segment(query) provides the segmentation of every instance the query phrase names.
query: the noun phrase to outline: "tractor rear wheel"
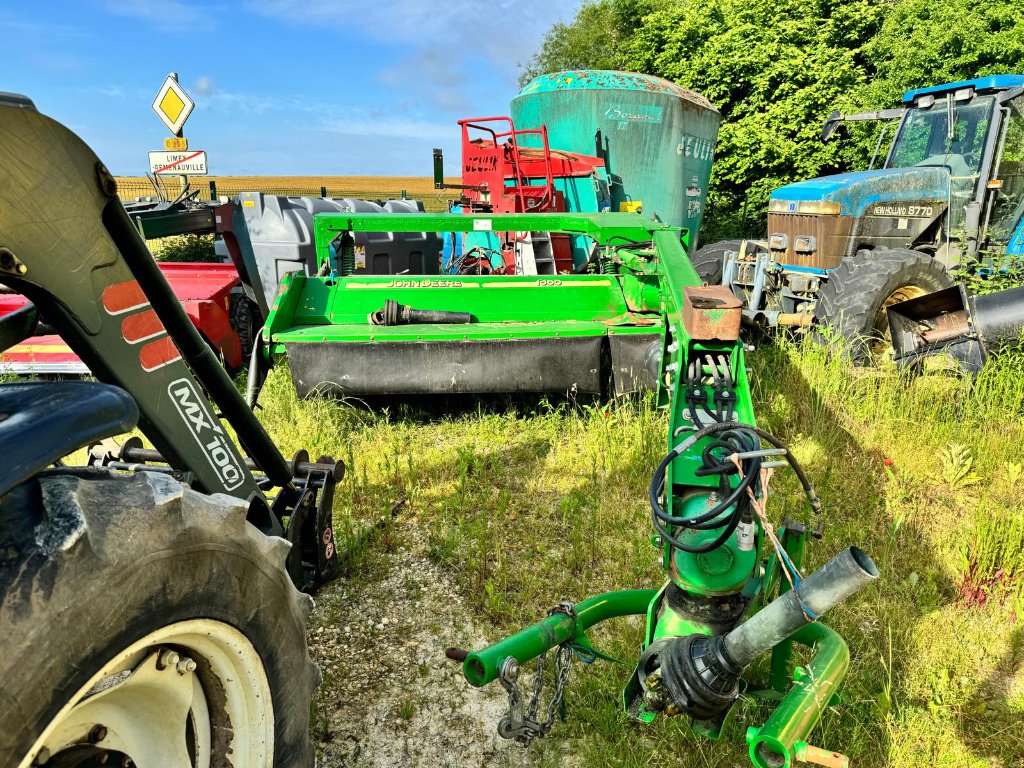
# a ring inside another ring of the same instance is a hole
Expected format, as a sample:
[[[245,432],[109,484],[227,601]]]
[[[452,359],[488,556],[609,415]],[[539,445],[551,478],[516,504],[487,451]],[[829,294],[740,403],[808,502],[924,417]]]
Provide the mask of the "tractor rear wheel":
[[[725,256],[727,252],[738,252],[743,244],[743,239],[730,239],[708,244],[698,248],[691,258],[691,262],[702,281],[706,285],[718,285],[722,283]],[[747,240],[747,253],[762,251],[764,248],[753,241]]]
[[[49,768],[122,765],[194,768],[217,766],[313,766],[313,755],[308,737],[309,702],[320,676],[308,653],[304,629],[312,600],[296,591],[283,568],[288,546],[283,540],[264,536],[246,521],[246,505],[225,495],[202,495],[159,473],[116,475],[105,471],[47,473],[23,484],[0,499],[0,675],[0,720],[17,726],[0,729],[0,764],[24,768],[45,763]]]
[[[877,248],[873,250],[862,249],[844,259],[830,275],[818,294],[815,314],[819,323],[831,329],[832,338],[839,337],[845,345],[845,351],[857,365],[867,365],[878,359],[890,345],[886,308],[893,304],[947,288],[953,284],[943,265],[927,253],[906,249]],[[829,332],[822,336],[829,341]]]

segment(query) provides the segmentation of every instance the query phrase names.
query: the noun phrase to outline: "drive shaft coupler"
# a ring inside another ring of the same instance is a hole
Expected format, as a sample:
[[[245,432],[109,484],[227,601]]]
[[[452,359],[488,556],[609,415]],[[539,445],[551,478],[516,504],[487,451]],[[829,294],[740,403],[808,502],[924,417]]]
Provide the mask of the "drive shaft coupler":
[[[369,316],[369,322],[374,325],[389,326],[412,324],[467,324],[473,322],[473,318],[470,313],[435,310],[418,310],[388,299],[382,309],[372,312]]]
[[[675,638],[666,645],[660,656],[661,665],[660,674],[670,700],[666,710],[667,714],[687,714],[696,719],[711,719],[729,707],[739,694],[739,678],[744,668],[736,664],[723,650],[722,636],[691,635],[685,637]]]
[[[789,637],[815,617],[819,616],[877,578],[878,572],[873,562],[862,550],[852,546],[798,584],[798,590],[790,590],[728,634],[714,636],[698,635],[664,638],[652,644],[646,652],[655,671],[645,679],[649,702],[671,715],[684,713],[701,720],[714,718],[727,709],[738,696],[740,675],[753,660]],[[648,663],[641,657],[642,668]]]

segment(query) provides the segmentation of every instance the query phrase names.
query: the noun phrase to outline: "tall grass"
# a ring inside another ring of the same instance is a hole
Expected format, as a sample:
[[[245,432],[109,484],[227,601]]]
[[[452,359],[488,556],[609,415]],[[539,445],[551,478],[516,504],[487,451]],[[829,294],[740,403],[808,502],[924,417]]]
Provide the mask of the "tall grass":
[[[883,571],[879,583],[833,610],[826,620],[848,640],[853,656],[841,706],[829,709],[814,738],[821,746],[849,753],[859,767],[1024,766],[1024,683],[1019,591],[1022,572],[1017,545],[1024,505],[1019,448],[1024,438],[1024,365],[1016,356],[996,361],[976,379],[853,369],[815,347],[781,343],[760,349],[749,357],[759,424],[785,439],[805,466],[826,506],[826,538],[811,549],[809,566],[813,568],[850,543],[865,547]],[[395,529],[365,551],[350,575],[374,579],[375,569],[389,566],[379,552],[405,536],[419,537],[429,557],[449,571],[484,631],[494,639],[537,620],[555,603],[611,589],[659,585],[664,577],[650,535],[645,486],[666,442],[667,419],[649,397],[586,405],[566,401],[462,400],[443,408],[410,403],[373,408],[324,400],[297,401],[285,371],[275,371],[263,397],[262,419],[285,448],[342,454],[349,466],[335,514],[339,536],[405,498]],[[766,717],[762,706],[743,700],[720,742],[713,745],[689,734],[682,720],[660,720],[648,727],[632,723],[619,713],[618,696],[629,670],[601,662],[575,671],[568,693],[569,720],[531,749],[537,765],[563,764],[567,742],[579,766],[737,766],[746,761],[743,732]],[[620,658],[635,659],[643,623],[628,619],[597,628],[591,638],[600,649]],[[808,516],[795,478],[784,473],[773,479],[772,518]],[[986,589],[986,601],[966,600],[965,583]]]

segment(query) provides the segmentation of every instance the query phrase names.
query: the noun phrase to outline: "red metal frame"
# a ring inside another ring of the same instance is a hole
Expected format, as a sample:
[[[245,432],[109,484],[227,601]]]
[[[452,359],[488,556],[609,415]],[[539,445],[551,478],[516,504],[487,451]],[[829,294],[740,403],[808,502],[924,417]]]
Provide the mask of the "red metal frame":
[[[462,133],[462,184],[464,199],[468,212],[524,213],[559,212],[566,210],[564,194],[555,188],[554,178],[590,176],[595,168],[605,166],[601,158],[550,149],[546,125],[536,129],[517,129],[509,116],[491,116],[458,120]],[[555,261],[560,269],[572,269],[571,245],[567,235],[557,234],[551,236]],[[514,270],[514,255],[510,249],[503,249],[502,255],[506,271],[511,274]],[[540,136],[541,147],[522,147],[519,140],[525,136]],[[508,241],[516,239],[518,233],[506,233]],[[543,180],[542,184],[528,183],[538,179]]]
[[[506,116],[493,116],[458,120],[462,133],[462,167],[463,184],[468,187],[466,195],[471,201],[489,204],[494,212],[535,212],[550,211],[555,192],[546,128],[517,130],[511,118]],[[526,135],[540,135],[543,148],[541,161],[544,183],[542,187],[526,184],[527,177],[523,172],[519,138]],[[508,130],[500,130],[490,127],[487,123],[502,123]],[[489,138],[473,138],[473,131],[485,134]],[[506,186],[506,179],[513,182],[511,186]]]
[[[238,272],[233,264],[189,263],[165,263],[158,265],[192,322],[213,347],[220,351],[228,368],[238,368],[242,366],[241,343],[230,322],[230,296],[233,288],[241,284]],[[0,371],[23,374],[85,374],[89,371],[59,335],[46,335],[34,337],[0,353]],[[29,300],[18,294],[0,294],[0,318],[26,305]]]

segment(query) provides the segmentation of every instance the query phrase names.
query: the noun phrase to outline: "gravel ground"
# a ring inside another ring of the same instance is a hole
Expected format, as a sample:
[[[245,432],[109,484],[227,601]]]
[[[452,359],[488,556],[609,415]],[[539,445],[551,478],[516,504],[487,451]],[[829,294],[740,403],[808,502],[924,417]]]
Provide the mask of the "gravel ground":
[[[507,696],[497,683],[477,690],[464,681],[459,665],[443,657],[448,646],[479,647],[486,641],[445,572],[426,558],[415,531],[406,531],[382,568],[374,567],[381,577],[371,585],[340,579],[318,593],[308,635],[312,654],[324,673],[324,682],[315,699],[313,730],[320,768],[381,768],[385,766],[474,767],[531,765],[530,751],[496,736],[495,725],[507,711]]]

